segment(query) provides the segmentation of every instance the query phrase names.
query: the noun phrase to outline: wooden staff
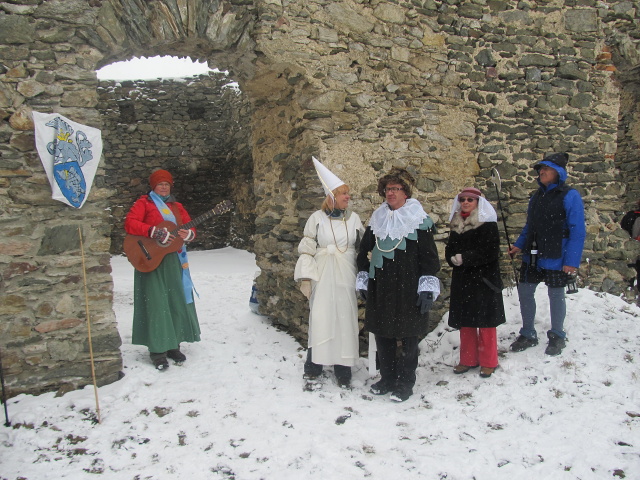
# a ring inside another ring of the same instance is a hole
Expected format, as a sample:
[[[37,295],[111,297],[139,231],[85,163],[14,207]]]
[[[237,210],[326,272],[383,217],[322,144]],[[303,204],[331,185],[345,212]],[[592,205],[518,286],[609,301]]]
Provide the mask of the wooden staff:
[[[101,419],[95,370],[91,332],[91,324],[89,311],[89,307],[86,272],[85,263],[85,259],[81,229],[78,226],[78,230],[80,241],[80,245],[82,260],[82,265],[84,282],[85,302],[86,317],[88,330],[88,336],[90,359],[96,405],[96,410],[98,423],[101,423]]]
[[[7,427],[11,426],[9,419],[7,407],[7,401],[5,388],[5,384],[3,370],[1,359],[1,352],[0,354],[0,381],[2,389],[2,395],[1,399],[4,406],[5,422],[5,426]]]
[[[509,250],[511,249],[511,245],[507,228],[504,212],[501,201],[500,197],[501,185],[501,179],[499,173],[494,167],[492,170],[492,176],[490,179],[494,185],[496,190],[497,198],[499,209],[501,213],[507,244]],[[514,274],[514,278],[517,288],[519,285],[518,276],[518,272],[514,264],[513,256],[509,255],[513,272]]]

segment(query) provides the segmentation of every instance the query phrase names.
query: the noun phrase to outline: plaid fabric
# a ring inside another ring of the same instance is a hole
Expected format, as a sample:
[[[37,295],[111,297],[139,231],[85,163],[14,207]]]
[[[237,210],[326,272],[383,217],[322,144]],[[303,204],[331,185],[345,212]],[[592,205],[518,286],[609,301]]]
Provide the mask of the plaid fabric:
[[[520,282],[527,283],[539,283],[543,281],[548,287],[555,288],[566,287],[569,275],[562,271],[558,270],[538,269],[530,268],[530,264],[522,263],[520,271]]]

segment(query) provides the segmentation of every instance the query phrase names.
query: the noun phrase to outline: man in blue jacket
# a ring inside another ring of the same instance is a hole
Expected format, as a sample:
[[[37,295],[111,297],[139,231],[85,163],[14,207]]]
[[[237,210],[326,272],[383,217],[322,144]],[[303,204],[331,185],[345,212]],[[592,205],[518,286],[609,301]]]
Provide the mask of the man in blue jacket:
[[[545,353],[552,356],[559,355],[566,345],[566,334],[563,328],[566,313],[565,288],[569,279],[575,278],[581,259],[586,233],[583,202],[579,193],[574,189],[566,185],[568,153],[554,153],[547,156],[533,167],[538,173],[539,188],[530,199],[527,214],[527,220],[521,234],[508,253],[512,257],[523,251],[523,259],[518,290],[523,325],[515,342],[511,344],[511,351],[519,352],[538,344],[537,335],[534,324],[536,311],[535,292],[537,285],[543,280],[547,286],[550,305],[551,329],[546,333],[549,341]]]

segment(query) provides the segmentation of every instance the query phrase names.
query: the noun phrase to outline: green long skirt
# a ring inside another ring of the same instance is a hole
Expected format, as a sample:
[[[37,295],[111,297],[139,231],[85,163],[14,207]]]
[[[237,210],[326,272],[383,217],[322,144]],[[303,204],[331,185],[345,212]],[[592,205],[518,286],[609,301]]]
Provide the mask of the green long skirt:
[[[136,270],[134,274],[134,306],[132,344],[148,346],[150,352],[160,353],[179,348],[180,342],[195,342],[200,340],[200,330],[194,302],[187,305],[182,282],[182,270],[179,259],[176,253],[169,253],[163,260],[156,270],[144,274]]]

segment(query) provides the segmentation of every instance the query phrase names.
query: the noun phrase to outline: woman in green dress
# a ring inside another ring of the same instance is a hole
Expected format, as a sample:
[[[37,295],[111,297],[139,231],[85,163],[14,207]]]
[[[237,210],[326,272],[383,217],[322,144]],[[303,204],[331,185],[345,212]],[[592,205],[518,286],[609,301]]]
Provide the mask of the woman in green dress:
[[[200,330],[193,295],[193,288],[186,258],[186,249],[184,245],[179,251],[167,254],[156,269],[146,273],[136,270],[134,274],[134,310],[132,344],[148,346],[151,359],[156,369],[163,371],[169,367],[168,358],[181,365],[187,358],[180,350],[180,342],[195,342],[200,340]],[[149,181],[151,192],[140,197],[131,208],[126,217],[124,227],[127,233],[131,235],[150,237],[162,244],[169,244],[176,239],[167,229],[157,226],[164,221],[169,221],[179,226],[190,222],[191,218],[180,202],[176,202],[171,192],[173,177],[167,170],[157,170],[151,174]],[[177,235],[187,243],[195,239],[195,229],[178,229]]]

